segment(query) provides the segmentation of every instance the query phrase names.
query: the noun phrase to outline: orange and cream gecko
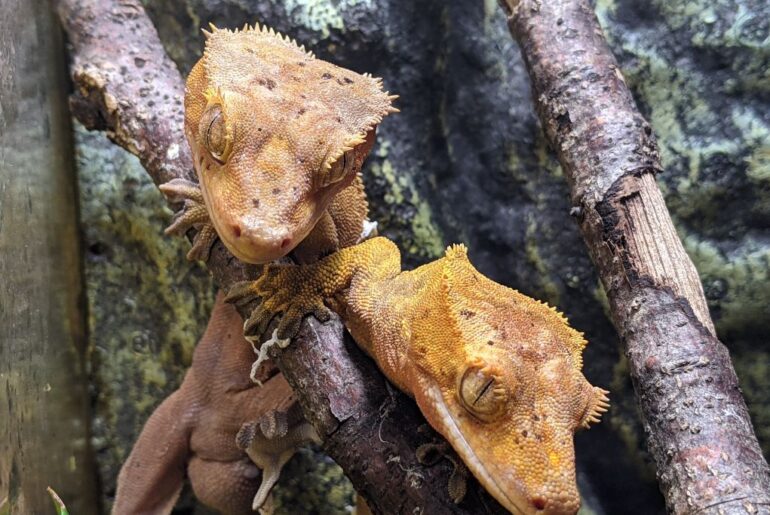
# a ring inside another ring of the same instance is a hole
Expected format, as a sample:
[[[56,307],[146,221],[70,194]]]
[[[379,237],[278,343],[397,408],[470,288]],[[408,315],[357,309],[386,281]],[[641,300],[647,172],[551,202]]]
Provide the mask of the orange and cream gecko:
[[[234,31],[213,28],[207,34],[204,54],[188,76],[185,94],[185,134],[190,145],[199,184],[177,179],[160,187],[169,197],[186,204],[167,231],[181,234],[194,225],[199,230],[189,257],[206,260],[211,246],[217,235],[236,257],[248,263],[267,263],[292,253],[301,262],[309,262],[336,249],[356,243],[366,229],[367,204],[360,176],[361,167],[374,143],[376,127],[386,114],[397,111],[391,104],[395,97],[382,90],[381,80],[342,68],[321,60],[273,30],[256,26]]]
[[[337,252],[311,265],[267,265],[260,280],[238,284],[228,295],[229,301],[242,302],[257,297],[263,299],[245,325],[246,332],[262,334],[276,315],[283,315],[268,344],[286,345],[297,330],[304,314],[324,312],[327,304],[340,315],[358,344],[373,358],[386,376],[403,391],[414,397],[425,418],[445,438],[484,487],[511,513],[536,514],[574,514],[581,503],[576,485],[573,432],[598,420],[608,406],[607,391],[590,385],[581,372],[585,340],[555,309],[486,278],[469,263],[464,245],[448,247],[445,257],[411,271],[401,272],[400,252],[390,240],[378,237]]]

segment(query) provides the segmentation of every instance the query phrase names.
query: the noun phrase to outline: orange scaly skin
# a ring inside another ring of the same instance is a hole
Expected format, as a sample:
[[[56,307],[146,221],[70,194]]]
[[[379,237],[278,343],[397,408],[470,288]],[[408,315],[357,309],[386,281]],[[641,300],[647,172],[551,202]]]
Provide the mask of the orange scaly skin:
[[[383,91],[381,81],[322,61],[271,29],[255,27],[236,31],[213,29],[207,36],[205,51],[187,79],[185,99],[185,130],[192,152],[200,186],[176,179],[162,188],[170,196],[186,200],[186,207],[168,231],[181,232],[194,225],[205,229],[193,247],[191,258],[204,258],[216,236],[208,221],[228,249],[240,260],[251,263],[266,263],[285,256],[309,236],[314,253],[320,246],[329,251],[358,241],[367,209],[359,174],[364,160],[372,148],[376,126],[391,111],[392,96]]]
[[[225,513],[250,513],[266,502],[283,466],[296,449],[306,443],[319,441],[310,425],[304,419],[290,387],[282,375],[264,371],[262,388],[258,388],[248,376],[253,352],[243,337],[241,317],[233,307],[224,303],[221,294],[217,299],[208,326],[195,351],[192,364],[181,386],[159,406],[148,420],[120,472],[113,511],[115,515],[146,513],[160,514],[170,513],[182,488],[185,475],[189,477],[197,498],[207,506]]]
[[[576,485],[573,439],[574,431],[597,421],[608,405],[605,391],[589,384],[581,372],[584,338],[568,325],[566,319],[553,308],[485,278],[469,263],[464,246],[449,247],[445,257],[411,271],[401,272],[400,253],[391,241],[379,237],[339,251],[312,265],[269,265],[257,283],[243,283],[230,292],[228,300],[239,302],[255,295],[263,299],[246,326],[260,335],[277,314],[283,314],[272,341],[282,343],[294,334],[303,315],[322,309],[325,301],[340,314],[358,344],[374,358],[385,375],[403,391],[413,396],[429,423],[444,436],[482,485],[511,513],[574,514],[581,504]]]

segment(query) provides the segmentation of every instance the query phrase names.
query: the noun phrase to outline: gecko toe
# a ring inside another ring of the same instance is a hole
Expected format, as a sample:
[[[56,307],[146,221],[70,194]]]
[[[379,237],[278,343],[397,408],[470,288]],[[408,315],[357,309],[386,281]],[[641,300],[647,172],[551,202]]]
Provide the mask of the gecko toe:
[[[313,316],[321,323],[325,323],[329,321],[331,317],[331,312],[323,303],[319,303],[319,304],[313,307],[312,312]]]
[[[245,304],[254,299],[257,295],[255,290],[256,286],[254,281],[244,281],[233,284],[225,296],[225,302],[237,305]]]

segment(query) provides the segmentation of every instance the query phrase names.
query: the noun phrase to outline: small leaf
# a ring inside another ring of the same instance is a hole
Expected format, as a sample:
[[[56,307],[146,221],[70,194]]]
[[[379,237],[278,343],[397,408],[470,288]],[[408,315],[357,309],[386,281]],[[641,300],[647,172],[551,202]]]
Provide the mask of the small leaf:
[[[57,511],[57,515],[69,515],[69,514],[63,502],[53,489],[49,486],[47,487],[47,491],[51,497],[55,507]]]

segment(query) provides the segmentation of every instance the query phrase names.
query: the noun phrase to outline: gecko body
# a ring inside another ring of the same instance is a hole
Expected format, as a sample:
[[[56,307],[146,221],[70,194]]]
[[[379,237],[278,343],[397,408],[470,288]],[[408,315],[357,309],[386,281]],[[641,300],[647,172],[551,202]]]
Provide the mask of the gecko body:
[[[385,238],[375,238],[353,246],[335,245],[333,235],[347,218],[360,232],[363,216],[349,217],[350,207],[338,200],[359,180],[360,167],[373,142],[375,126],[391,109],[392,97],[382,90],[380,82],[319,60],[268,28],[247,28],[241,31],[215,30],[207,36],[206,53],[190,74],[185,99],[187,136],[193,150],[200,186],[200,202],[223,243],[237,258],[250,263],[264,263],[301,247],[300,240],[337,252],[315,252],[322,260],[302,265],[267,265],[259,281],[240,284],[227,293],[230,301],[263,300],[244,325],[248,334],[262,334],[276,315],[282,315],[272,341],[285,341],[295,334],[307,313],[323,318],[329,307],[339,313],[360,346],[375,360],[388,379],[414,398],[429,423],[443,435],[485,488],[513,514],[572,514],[578,509],[573,440],[574,431],[597,421],[608,405],[606,391],[590,385],[581,372],[585,340],[551,307],[491,281],[472,268],[463,246],[451,246],[443,258],[412,271],[402,272],[399,250]]]
[[[329,306],[340,315],[358,344],[373,358],[390,381],[414,398],[429,423],[442,434],[483,486],[511,513],[536,514],[574,514],[581,503],[576,484],[573,433],[597,421],[608,406],[607,391],[589,384],[581,372],[584,340],[555,309],[486,278],[472,266],[462,245],[450,246],[443,258],[403,273],[398,248],[386,238],[378,237],[337,252],[312,265],[268,265],[260,280],[240,284],[227,294],[230,301],[238,302],[256,297],[263,299],[247,323],[247,329],[261,335],[277,315],[282,315],[272,340],[291,339],[303,316]]]

